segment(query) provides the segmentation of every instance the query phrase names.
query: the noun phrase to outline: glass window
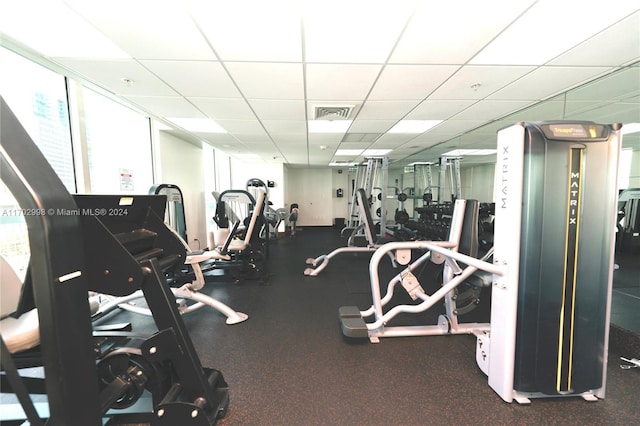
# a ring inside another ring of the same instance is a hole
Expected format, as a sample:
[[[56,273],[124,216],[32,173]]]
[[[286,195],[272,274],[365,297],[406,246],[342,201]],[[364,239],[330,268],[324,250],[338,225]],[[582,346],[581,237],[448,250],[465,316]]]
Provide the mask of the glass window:
[[[63,76],[59,75],[4,48],[0,48],[0,83],[0,93],[26,130],[42,152],[66,187],[71,193],[76,191],[70,130],[65,81]]]
[[[146,194],[153,183],[152,155],[149,119],[130,109],[89,89],[82,88],[82,109],[85,119],[85,134],[79,136],[85,139],[87,168],[89,173],[90,188],[86,188],[86,192],[95,193],[127,193]]]
[[[69,192],[76,192],[68,110],[64,77],[51,71],[0,46],[0,93],[8,105],[49,162]],[[24,277],[30,256],[27,227],[16,200],[3,182],[0,182],[0,254],[4,257],[20,276]]]

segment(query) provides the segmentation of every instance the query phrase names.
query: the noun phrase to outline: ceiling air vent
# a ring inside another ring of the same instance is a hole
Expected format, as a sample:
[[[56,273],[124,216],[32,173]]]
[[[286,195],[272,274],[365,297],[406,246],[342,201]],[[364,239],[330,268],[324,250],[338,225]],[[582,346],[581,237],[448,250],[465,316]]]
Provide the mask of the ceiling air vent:
[[[347,120],[349,117],[354,107],[353,105],[349,105],[345,106],[315,106],[314,113],[314,120],[326,120],[330,121],[337,120]]]

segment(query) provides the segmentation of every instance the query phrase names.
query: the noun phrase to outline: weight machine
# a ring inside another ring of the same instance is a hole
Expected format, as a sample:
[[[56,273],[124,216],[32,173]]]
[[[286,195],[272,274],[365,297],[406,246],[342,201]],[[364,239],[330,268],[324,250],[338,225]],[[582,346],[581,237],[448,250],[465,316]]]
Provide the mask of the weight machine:
[[[448,242],[423,241],[388,243],[373,254],[369,270],[371,280],[373,304],[369,310],[361,311],[356,307],[342,307],[339,312],[343,333],[352,337],[368,337],[374,341],[381,337],[440,334],[471,333],[477,337],[476,363],[488,377],[488,384],[506,402],[530,403],[530,398],[579,396],[586,400],[604,399],[605,393],[616,215],[616,190],[618,157],[621,144],[620,125],[561,121],[552,122],[520,123],[498,131],[498,149],[495,179],[495,231],[492,263],[463,253],[456,244],[461,214],[457,199]],[[485,271],[478,276],[482,284],[491,275],[491,315],[489,324],[461,324],[457,322],[456,289],[478,271]],[[387,308],[390,296],[381,297],[377,266],[381,256],[394,251],[397,262],[403,260],[408,265],[388,286],[387,294],[392,294],[393,286],[400,282],[417,304]],[[415,313],[428,309],[444,298],[446,309],[436,326],[393,328],[385,324],[400,312]],[[426,295],[411,271],[427,259],[444,263],[443,284],[434,294]],[[410,259],[412,248],[428,251],[411,264]],[[477,218],[468,223],[465,217],[465,226],[477,224]],[[368,323],[364,319],[375,314],[374,322]]]
[[[35,212],[25,216],[31,250],[30,266],[16,315],[36,307],[39,320],[40,345],[36,354],[29,353],[24,360],[19,353],[10,353],[2,338],[3,392],[15,392],[24,410],[22,417],[34,425],[43,424],[61,425],[96,426],[108,418],[111,423],[152,423],[158,425],[212,425],[225,414],[229,399],[227,385],[220,371],[203,367],[175,304],[175,298],[164,281],[163,271],[184,261],[185,249],[152,210],[134,218],[123,214],[135,197],[124,197],[116,210],[85,212],[79,210],[71,196],[3,99],[0,96],[0,176],[23,209]],[[118,333],[92,334],[89,305],[87,298],[87,290],[124,296],[138,288],[142,289],[158,329],[157,333],[147,336]],[[44,382],[19,376],[22,366],[34,366],[33,361],[40,361],[45,373]],[[139,226],[114,232],[104,222],[111,214]],[[30,392],[47,394],[47,402],[35,404],[31,401]],[[147,392],[152,393],[148,406],[138,407]],[[11,410],[1,409],[0,417],[12,414]]]
[[[388,181],[388,157],[367,157],[364,162],[358,165],[355,179],[352,182],[352,198],[350,204],[350,213],[345,228],[341,231],[341,235],[345,236],[353,232],[363,221],[357,201],[357,189],[363,188],[368,197],[372,197],[374,186],[375,184],[379,188],[380,199],[381,203],[379,219],[380,227],[379,237],[383,237],[386,227],[386,213],[385,209],[387,185]],[[367,201],[371,207],[373,199]]]

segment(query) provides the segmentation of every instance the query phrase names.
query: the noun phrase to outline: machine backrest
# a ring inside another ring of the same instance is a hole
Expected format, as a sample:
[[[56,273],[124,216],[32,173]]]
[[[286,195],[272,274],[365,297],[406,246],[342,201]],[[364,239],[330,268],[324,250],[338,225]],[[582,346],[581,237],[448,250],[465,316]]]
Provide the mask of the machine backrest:
[[[22,282],[12,267],[1,254],[0,256],[0,317],[3,318],[13,313],[17,308],[20,297],[22,286]]]
[[[223,255],[227,254],[230,245],[238,229],[240,222],[239,220],[236,220],[227,235],[225,241],[219,251]]]
[[[476,200],[466,200],[466,204],[458,252],[474,257],[478,257],[479,237],[478,229],[479,215],[479,202]]]
[[[259,218],[263,213],[266,194],[264,191],[260,191],[255,202],[254,208],[248,227],[244,240],[245,244],[249,244],[253,233]]]
[[[357,201],[361,219],[363,221],[365,234],[367,240],[370,245],[375,245],[375,240],[373,235],[373,230],[375,226],[371,213],[366,193],[363,188],[359,188],[356,192],[356,199]]]

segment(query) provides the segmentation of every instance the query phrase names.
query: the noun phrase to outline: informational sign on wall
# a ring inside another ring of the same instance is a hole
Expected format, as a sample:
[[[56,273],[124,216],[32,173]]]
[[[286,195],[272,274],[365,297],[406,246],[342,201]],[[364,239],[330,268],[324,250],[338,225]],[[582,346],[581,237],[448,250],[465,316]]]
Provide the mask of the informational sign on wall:
[[[119,170],[120,180],[120,190],[125,191],[133,191],[134,189],[133,174],[132,170],[120,168]]]

